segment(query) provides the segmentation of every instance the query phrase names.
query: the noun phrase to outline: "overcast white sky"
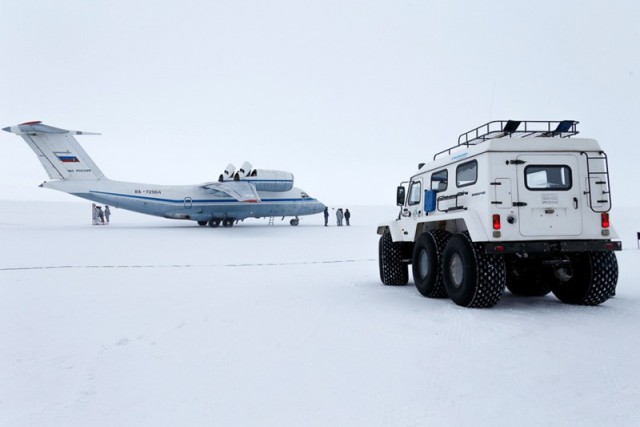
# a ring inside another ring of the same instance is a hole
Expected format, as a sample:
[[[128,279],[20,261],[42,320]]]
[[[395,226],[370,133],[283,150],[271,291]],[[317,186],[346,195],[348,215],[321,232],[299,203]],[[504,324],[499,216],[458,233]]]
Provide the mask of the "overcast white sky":
[[[215,1],[17,1],[0,0],[0,127],[37,119],[62,128],[100,132],[104,135],[78,138],[105,174],[112,179],[165,184],[193,184],[215,179],[229,162],[239,165],[246,159],[259,168],[293,171],[297,185],[332,207],[366,204],[394,204],[396,184],[411,175],[418,162],[430,160],[434,153],[455,144],[459,134],[493,119],[577,119],[582,136],[597,138],[610,157],[614,205],[636,204],[638,138],[634,133],[640,114],[640,1],[375,1]],[[47,177],[36,157],[20,137],[0,131],[0,145],[6,161],[0,172],[0,200],[73,200],[69,195],[36,187]]]

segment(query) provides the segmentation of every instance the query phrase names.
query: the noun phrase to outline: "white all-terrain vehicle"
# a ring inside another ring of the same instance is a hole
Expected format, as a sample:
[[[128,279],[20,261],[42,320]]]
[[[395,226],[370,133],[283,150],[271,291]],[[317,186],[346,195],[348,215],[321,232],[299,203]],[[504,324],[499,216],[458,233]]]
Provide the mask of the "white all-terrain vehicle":
[[[450,297],[456,304],[467,307],[491,307],[499,301],[506,286],[514,295],[541,296],[552,292],[565,304],[598,305],[614,295],[618,276],[618,267],[614,251],[622,248],[610,224],[611,197],[607,158],[596,140],[573,137],[578,134],[576,121],[508,121],[490,122],[459,136],[457,145],[436,154],[429,164],[420,164],[416,173],[398,187],[397,204],[401,207],[398,219],[378,226],[380,278],[385,285],[405,285],[408,281],[408,265],[412,264],[413,278],[418,291],[426,297]]]

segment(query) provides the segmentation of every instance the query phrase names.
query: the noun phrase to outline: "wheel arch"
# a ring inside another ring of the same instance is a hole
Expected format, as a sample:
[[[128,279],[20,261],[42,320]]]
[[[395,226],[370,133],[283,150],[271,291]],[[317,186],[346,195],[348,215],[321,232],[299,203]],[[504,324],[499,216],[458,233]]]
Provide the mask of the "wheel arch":
[[[443,229],[453,234],[459,233],[465,231],[469,233],[470,237],[473,242],[485,242],[489,240],[487,233],[479,217],[475,212],[466,211],[452,214],[435,215],[426,218],[426,220],[417,224],[413,241],[414,241],[423,233],[431,229]]]
[[[404,234],[400,226],[401,225],[396,222],[385,224],[380,224],[377,229],[377,234],[382,235],[386,233],[391,233],[392,241],[396,242],[400,242],[404,241]]]

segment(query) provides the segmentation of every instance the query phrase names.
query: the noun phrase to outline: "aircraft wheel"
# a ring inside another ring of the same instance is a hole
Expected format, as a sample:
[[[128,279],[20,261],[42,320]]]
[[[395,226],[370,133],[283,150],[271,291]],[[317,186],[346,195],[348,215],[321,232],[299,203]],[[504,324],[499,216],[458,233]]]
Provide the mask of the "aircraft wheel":
[[[290,220],[290,224],[291,226],[295,226],[299,225],[299,219],[292,219]]]
[[[225,218],[222,223],[224,227],[232,227],[234,222],[234,219],[232,218]]]
[[[220,219],[212,218],[214,219],[212,219],[208,221],[208,225],[211,227],[218,227],[220,224]]]
[[[206,226],[208,222],[209,221],[197,221],[198,225],[201,226]]]

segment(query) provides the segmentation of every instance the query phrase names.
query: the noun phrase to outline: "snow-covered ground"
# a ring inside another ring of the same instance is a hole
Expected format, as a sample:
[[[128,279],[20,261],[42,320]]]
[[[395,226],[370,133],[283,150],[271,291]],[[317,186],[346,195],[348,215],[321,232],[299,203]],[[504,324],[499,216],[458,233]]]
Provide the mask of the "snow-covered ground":
[[[303,218],[298,228],[279,221],[270,228],[265,220],[249,220],[231,229],[212,229],[115,210],[111,226],[90,226],[90,203],[1,202],[0,210],[0,426],[222,425],[459,426],[479,425],[640,426],[640,252],[636,249],[637,209],[615,209],[611,216],[626,249],[618,254],[620,276],[616,297],[597,307],[566,306],[551,296],[540,298],[516,297],[507,292],[493,309],[464,309],[447,300],[421,298],[413,285],[386,288],[378,281],[376,223],[396,216],[396,208],[351,207],[353,227],[322,227],[321,216]]]

